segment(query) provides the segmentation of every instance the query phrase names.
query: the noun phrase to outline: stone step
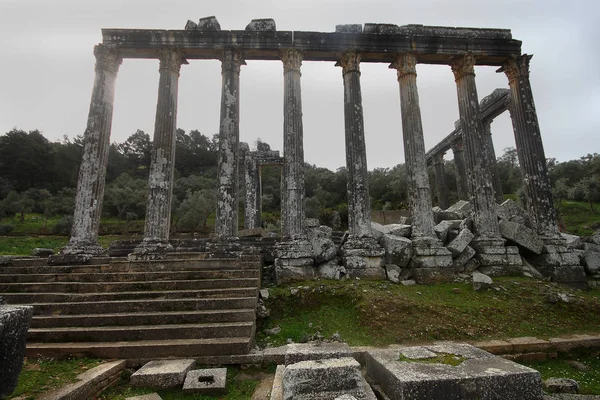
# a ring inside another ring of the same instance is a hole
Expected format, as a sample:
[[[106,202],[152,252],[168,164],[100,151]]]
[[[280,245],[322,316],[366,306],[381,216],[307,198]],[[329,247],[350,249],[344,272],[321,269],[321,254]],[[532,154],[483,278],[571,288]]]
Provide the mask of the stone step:
[[[58,293],[54,292],[34,293],[12,293],[2,294],[8,304],[50,303],[111,301],[122,300],[149,299],[170,299],[193,298],[211,298],[234,297],[249,297],[256,296],[257,292],[257,287],[243,287],[241,288],[235,288],[191,290],[159,291],[137,291],[115,292],[87,293]]]
[[[181,299],[122,300],[118,301],[61,303],[30,303],[34,308],[34,315],[93,314],[140,312],[179,311],[229,309],[254,308],[257,300],[256,297],[232,297],[230,298],[196,299],[185,298]]]
[[[126,326],[78,327],[48,328],[33,328],[28,331],[27,340],[33,342],[104,342],[111,341],[115,342],[128,341],[153,340],[196,339],[201,339],[227,337],[250,337],[253,332],[254,322],[221,322],[220,323],[186,324],[137,326]]]
[[[255,308],[248,308],[246,309],[229,309],[189,311],[149,312],[94,314],[64,315],[38,315],[33,317],[30,328],[74,327],[117,326],[150,325],[173,324],[204,323],[229,322],[253,322],[255,319]]]
[[[192,339],[158,340],[127,342],[79,342],[57,343],[45,343],[31,342],[27,343],[26,356],[31,359],[43,357],[61,359],[69,357],[85,357],[127,359],[153,359],[169,357],[193,357],[244,354],[249,352],[253,343],[250,337],[230,337],[228,338]]]
[[[74,293],[114,292],[125,291],[182,290],[206,289],[229,288],[259,286],[259,278],[229,278],[227,279],[174,280],[127,282],[50,282],[28,283],[0,283],[0,294],[3,296],[8,293],[26,293],[49,292]]]
[[[146,272],[100,273],[82,273],[60,274],[24,274],[12,275],[4,274],[0,275],[0,282],[6,283],[47,282],[127,282],[157,280],[188,280],[207,279],[258,278],[260,275],[260,271],[255,269],[240,270],[234,269],[230,270],[209,270],[187,271]]]

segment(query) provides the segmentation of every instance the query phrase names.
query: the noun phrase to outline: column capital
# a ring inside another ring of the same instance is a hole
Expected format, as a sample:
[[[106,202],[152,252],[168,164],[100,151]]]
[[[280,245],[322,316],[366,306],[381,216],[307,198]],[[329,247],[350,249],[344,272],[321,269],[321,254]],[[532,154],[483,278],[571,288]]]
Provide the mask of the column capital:
[[[179,76],[180,68],[182,64],[188,64],[181,50],[177,48],[170,48],[166,47],[159,50],[159,58],[160,64],[159,71],[166,70],[174,72]]]
[[[453,152],[453,153],[462,152],[464,151],[464,144],[462,140],[455,141],[457,142],[452,143],[451,148]]]
[[[393,69],[397,69],[398,79],[399,79],[406,75],[417,75],[416,66],[417,62],[416,55],[412,53],[406,53],[404,54],[398,54],[395,59],[389,67],[389,68]]]
[[[360,74],[360,66],[361,54],[354,50],[350,50],[340,54],[339,59],[335,66],[341,66],[342,68],[343,75],[349,72],[356,72]]]
[[[303,53],[295,49],[283,49],[280,53],[280,57],[283,63],[284,68],[284,72],[296,72],[300,73],[300,69],[302,64]]]
[[[122,57],[117,53],[116,49],[110,48],[103,44],[97,44],[94,48],[94,55],[96,59],[96,71],[101,70],[109,72],[116,74],[122,62]]]
[[[508,59],[497,72],[503,72],[507,75],[509,82],[517,80],[522,77],[529,77],[529,64],[531,59],[533,55],[524,54],[524,55]]]
[[[238,74],[240,73],[241,65],[246,65],[242,52],[238,50],[232,49],[224,49],[221,57],[222,65],[222,73],[229,72],[234,72]]]
[[[467,75],[475,75],[474,69],[475,61],[475,57],[470,53],[463,56],[457,56],[452,58],[450,64],[453,73],[455,77],[455,82]]]

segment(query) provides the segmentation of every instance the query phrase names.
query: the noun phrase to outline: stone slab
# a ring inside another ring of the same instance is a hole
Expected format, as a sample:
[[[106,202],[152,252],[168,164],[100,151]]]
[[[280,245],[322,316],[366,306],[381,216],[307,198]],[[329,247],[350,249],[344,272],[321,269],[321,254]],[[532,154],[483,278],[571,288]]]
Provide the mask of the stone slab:
[[[226,382],[227,368],[213,368],[211,369],[202,369],[189,371],[186,376],[183,386],[183,393],[197,393],[209,395],[217,395],[226,394]]]
[[[513,345],[507,341],[501,340],[491,340],[485,341],[475,342],[473,345],[483,350],[496,355],[503,354],[508,354],[513,352]]]
[[[301,344],[288,344],[286,348],[285,361],[285,365],[288,365],[303,361],[317,360],[322,359],[331,359],[348,357],[352,357],[352,351],[347,343],[328,343],[316,344],[305,343]]]
[[[131,397],[126,398],[126,400],[162,400],[162,398],[156,393],[153,393],[149,394]]]
[[[521,224],[506,220],[501,220],[499,223],[500,232],[503,237],[532,252],[536,254],[541,254],[544,247],[544,243],[533,230]]]
[[[468,229],[463,229],[456,238],[449,243],[446,247],[451,252],[453,257],[458,257],[462,253],[472,240],[474,238],[474,234]]]
[[[270,400],[281,400],[283,397],[283,384],[282,386],[283,378],[283,374],[285,370],[285,365],[277,365],[276,369],[272,388],[271,393]]]
[[[131,385],[135,387],[146,387],[160,389],[165,389],[178,387],[182,385],[188,372],[195,366],[196,362],[194,359],[179,359],[175,360],[162,360],[152,361],[146,364],[131,376]]]
[[[507,341],[513,345],[513,351],[517,353],[536,352],[549,350],[551,344],[547,341],[533,337],[519,337],[515,338],[507,339]]]

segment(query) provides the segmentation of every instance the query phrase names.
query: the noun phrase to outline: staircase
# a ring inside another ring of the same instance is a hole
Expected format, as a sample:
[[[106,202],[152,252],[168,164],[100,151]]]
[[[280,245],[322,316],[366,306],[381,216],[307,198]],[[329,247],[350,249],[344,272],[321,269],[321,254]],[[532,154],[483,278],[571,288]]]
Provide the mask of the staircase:
[[[0,267],[0,296],[4,297],[7,304],[25,304],[34,306],[34,315],[28,335],[27,356],[63,358],[69,356],[133,359],[247,354],[253,345],[255,329],[255,312],[260,282],[261,257],[249,254],[235,259],[208,259],[205,253],[172,253],[167,260],[132,262],[116,257],[94,260],[92,264],[73,266],[49,266],[39,260],[15,260],[8,266]]]

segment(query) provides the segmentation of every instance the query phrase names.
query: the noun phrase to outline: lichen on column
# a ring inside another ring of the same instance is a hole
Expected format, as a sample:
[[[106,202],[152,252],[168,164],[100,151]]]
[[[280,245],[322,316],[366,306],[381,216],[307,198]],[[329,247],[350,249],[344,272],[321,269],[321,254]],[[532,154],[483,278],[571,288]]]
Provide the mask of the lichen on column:
[[[108,159],[113,110],[115,82],[118,70],[122,59],[116,51],[102,44],[97,44],[94,49],[94,54],[96,58],[95,77],[86,129],[84,133],[82,159],[80,166],[73,223],[70,240],[66,247],[62,250],[62,254],[81,254],[98,255],[104,252],[98,241],[98,234],[104,194],[106,171]]]
[[[241,65],[246,65],[241,52],[233,49],[224,49],[222,56],[222,86],[219,139],[217,181],[218,186],[215,234],[216,241],[237,238],[238,228],[238,172],[239,162],[238,157],[239,135],[239,77]]]

